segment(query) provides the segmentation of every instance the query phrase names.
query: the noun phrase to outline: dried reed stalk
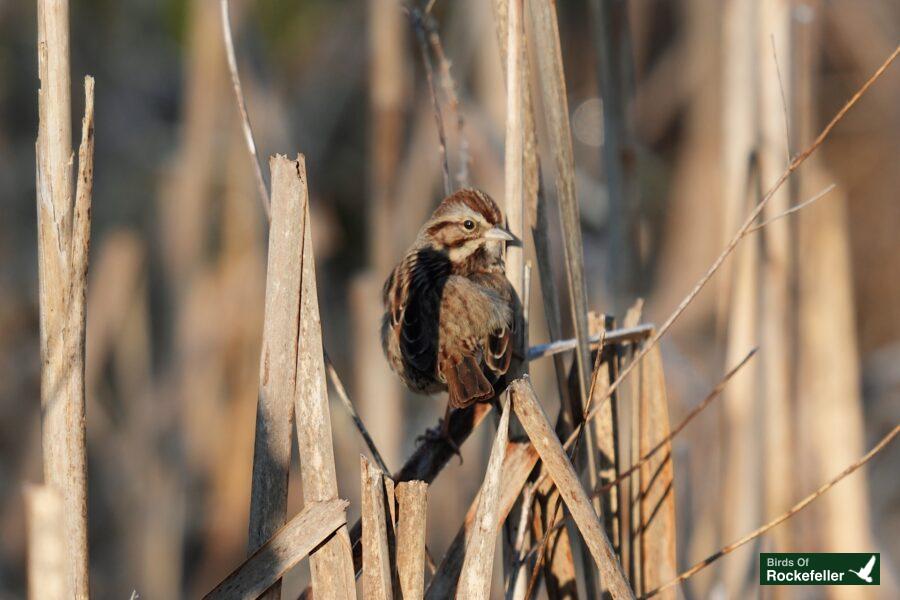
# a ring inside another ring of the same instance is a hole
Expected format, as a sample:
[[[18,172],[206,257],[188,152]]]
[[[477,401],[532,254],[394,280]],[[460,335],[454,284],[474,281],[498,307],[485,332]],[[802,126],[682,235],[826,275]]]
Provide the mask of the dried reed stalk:
[[[522,494],[522,508],[513,548],[516,552],[511,570],[507,579],[505,600],[524,600],[527,582],[525,575],[526,571],[522,568],[527,563],[527,553],[528,535],[536,490],[534,486],[526,486]]]
[[[300,323],[298,311],[301,295],[301,271],[304,231],[297,225],[303,222],[304,208],[303,183],[297,176],[296,163],[283,156],[270,158],[271,177],[273,188],[269,242],[264,325],[260,363],[259,385],[250,504],[248,552],[253,553],[286,521],[293,420],[293,413]],[[280,595],[280,585],[276,585],[266,596],[276,598]]]
[[[424,574],[427,503],[427,484],[422,481],[409,481],[398,484],[395,491],[398,507],[396,534],[396,567],[399,579],[400,595],[404,600],[418,600],[424,597]]]
[[[361,484],[361,501],[363,553],[363,592],[365,598],[388,600],[392,598],[391,558],[388,543],[387,519],[389,518],[385,504],[385,485],[383,473],[376,467],[370,464],[367,457],[360,455]]]
[[[535,503],[532,527],[534,538],[540,540],[539,551],[526,583],[522,598],[530,598],[534,593],[541,574],[544,578],[544,583],[548,597],[552,599],[565,598],[577,592],[577,571],[574,560],[574,550],[579,542],[576,526],[570,520],[561,518],[563,509],[561,497],[552,478],[544,476],[547,470],[541,468],[542,477],[539,481],[539,496]],[[593,570],[593,562],[589,562],[587,567]],[[555,527],[557,523],[564,526]],[[588,560],[593,561],[588,554]]]
[[[272,590],[284,574],[305,558],[346,522],[347,500],[335,499],[327,501],[310,503],[297,515],[279,529],[263,544],[256,549],[245,561],[204,597],[204,600],[252,599],[260,597],[268,590]]]
[[[641,518],[640,489],[640,472],[638,478],[629,478],[623,485],[619,486],[619,526],[622,533],[620,552],[623,566],[636,594],[641,592],[640,576],[641,572],[641,540],[638,529]],[[620,397],[627,400],[623,403],[619,418],[620,444],[618,450],[631,466],[638,461],[640,450],[638,445],[642,427],[640,393],[640,367],[635,381],[627,381]],[[643,309],[643,299],[638,298],[626,312],[622,322],[625,327],[635,327],[640,321]],[[636,345],[625,349],[627,355],[632,361],[637,349]]]
[[[841,191],[825,205],[804,213],[796,221],[797,246],[800,250],[797,257],[796,301],[797,305],[796,360],[797,422],[804,425],[797,434],[796,446],[808,449],[800,464],[808,478],[797,478],[807,484],[823,479],[860,454],[865,446],[866,431],[860,385],[860,354],[857,325],[854,316],[863,312],[856,304],[854,290],[854,269],[850,241],[851,218],[848,214],[848,194]],[[839,551],[843,548],[869,548],[874,545],[870,517],[869,484],[865,478],[855,478],[828,495],[804,522],[795,524],[794,530],[809,531],[814,537],[794,541],[796,545],[813,544],[825,551]],[[794,62],[791,67],[793,116],[796,143],[804,143],[811,137],[818,119],[816,107],[819,96],[824,32],[823,18],[831,11],[812,4],[812,19],[802,20],[795,12],[795,30],[791,32]],[[821,160],[814,158],[812,168],[803,173],[795,190],[799,199],[832,177]],[[845,14],[851,24],[866,16]],[[895,76],[890,80],[896,92],[898,82]],[[842,339],[839,349],[827,348]],[[835,24],[836,28],[846,28],[849,24]]]
[[[671,579],[677,572],[676,547],[676,522],[674,478],[671,444],[667,442],[662,445],[663,452],[648,460],[643,460],[640,469],[640,517],[638,523],[640,536],[641,564],[640,581],[641,589],[652,589]],[[655,441],[669,438],[670,432],[665,380],[661,356],[658,347],[648,355],[640,370],[640,412],[641,424],[638,443],[641,455],[646,455]],[[674,600],[675,593],[666,596]]]
[[[393,478],[397,483],[414,480],[420,480],[430,484],[451,458],[455,456],[455,450],[443,440],[426,440],[417,449],[400,470],[395,473]],[[453,411],[450,416],[449,435],[457,446],[461,446],[475,428],[482,422],[492,408],[490,404],[476,404],[472,409]],[[350,536],[352,543],[354,566],[357,573],[361,573],[361,524],[358,520],[351,529]]]
[[[500,486],[501,494],[497,521],[503,522],[518,500],[522,489],[537,462],[538,456],[534,448],[530,443],[510,442],[507,446],[503,462],[502,479]],[[470,505],[463,523],[443,558],[426,592],[426,598],[436,600],[454,596],[464,557],[466,541],[474,524],[480,500],[480,492]]]
[[[553,431],[552,426],[534,394],[528,376],[512,382],[510,389],[514,408],[550,476],[556,484],[598,567],[604,584],[614,599],[634,597],[623,572],[589,499],[561,443]]]
[[[556,183],[565,254],[567,282],[569,287],[570,305],[577,343],[576,355],[581,400],[577,407],[582,410],[586,403],[591,367],[588,343],[587,296],[583,270],[583,252],[579,213],[575,188],[574,161],[564,73],[555,5],[550,0],[528,0],[528,4],[538,61],[540,86],[556,169]],[[594,464],[587,467],[594,473]]]
[[[720,396],[726,385],[734,375],[738,373],[756,353],[758,349],[754,348],[735,366],[724,376],[708,395],[675,426],[667,436],[660,440],[635,463],[625,470],[618,474],[616,478],[593,491],[591,495],[598,495],[608,491],[628,478],[636,472],[652,457],[660,450],[669,446],[671,441],[701,412]],[[564,523],[557,523],[550,531],[561,528]],[[530,553],[537,552],[534,548]],[[542,482],[539,478],[538,483]],[[542,540],[541,544],[546,543]]]
[[[548,132],[555,161],[557,197],[563,232],[563,242],[571,312],[575,330],[578,395],[566,395],[562,383],[561,365],[557,362],[557,376],[562,402],[568,404],[569,428],[574,427],[582,422],[587,401],[591,364],[588,344],[587,296],[583,270],[583,256],[579,212],[575,189],[574,161],[558,25],[554,4],[546,0],[529,0],[529,12],[538,63],[538,75]],[[596,484],[596,467],[594,459],[593,434],[588,430],[586,449],[588,478],[592,487]],[[590,590],[594,588],[593,572],[586,568],[585,573]],[[542,271],[542,278],[552,277],[550,270]],[[589,560],[586,552],[581,552],[582,559],[586,564]]]
[[[529,315],[524,303],[529,292],[525,285],[525,250],[524,233],[526,221],[524,180],[525,96],[529,94],[524,67],[526,52],[523,12],[523,0],[508,0],[503,3],[506,26],[504,31],[498,30],[498,36],[505,37],[501,58],[504,62],[506,90],[505,150],[504,155],[504,208],[507,228],[520,243],[507,245],[505,250],[506,274],[517,296],[523,303],[523,313],[522,326],[513,332],[515,352],[519,352],[528,346]],[[510,546],[512,533],[507,523],[504,532],[504,572],[511,570],[514,552]],[[513,436],[521,435],[521,429],[513,422]],[[528,363],[523,363],[523,371],[528,372]]]
[[[301,287],[299,307],[299,326],[296,376],[297,384],[294,399],[294,407],[305,502],[322,502],[338,498],[337,480],[332,440],[331,422],[328,404],[311,230],[305,161],[301,155],[292,165],[296,184],[300,188],[302,208],[301,225],[303,229],[301,266]],[[347,527],[342,526],[331,538],[311,554],[312,588],[317,599],[330,598],[355,598],[355,581]]]
[[[478,507],[472,528],[466,544],[466,550],[455,597],[461,599],[487,600],[490,596],[491,580],[496,538],[499,528],[499,516],[503,465],[509,432],[510,402],[507,394],[497,432],[492,448],[482,487],[479,496]]]
[[[608,403],[604,403],[594,422],[595,441],[598,454],[598,479],[603,493],[597,495],[598,503],[595,507],[603,520],[606,532],[614,549],[620,557],[621,541],[619,526],[619,514],[618,491],[613,483],[619,471],[618,435],[618,406],[615,398]],[[604,358],[604,344],[598,348],[597,364],[593,373],[589,402],[593,404],[597,398],[604,394],[615,372],[615,366],[618,360],[616,352],[607,352],[608,356]],[[613,319],[594,313],[589,313],[590,334],[604,340],[607,325],[613,325]]]
[[[772,198],[761,215],[770,223],[761,234],[764,250],[761,256],[760,342],[766,350],[760,360],[763,373],[760,399],[763,424],[763,489],[762,512],[765,519],[774,516],[791,499],[794,461],[788,449],[792,448],[791,424],[796,422],[791,405],[795,384],[792,374],[796,372],[794,322],[796,317],[792,300],[796,266],[793,221],[772,219],[790,210],[791,192],[783,187]],[[756,65],[760,72],[757,90],[759,107],[758,155],[761,181],[774,180],[790,158],[790,125],[782,79],[782,68],[790,68],[790,63],[778,64],[778,51],[787,56],[791,44],[790,25],[793,4],[786,0],[765,0],[758,3],[760,21],[755,42]],[[790,528],[783,528],[774,534],[770,551],[785,551],[793,546],[790,537]],[[793,88],[794,79],[788,71],[783,82]],[[765,60],[759,60],[768,49],[770,56]]]
[[[40,81],[38,138],[36,143],[40,329],[41,369],[42,440],[45,482],[58,491],[63,500],[67,571],[73,598],[89,598],[89,582],[87,526],[87,462],[85,442],[84,351],[85,339],[85,298],[90,238],[90,217],[93,176],[93,113],[94,85],[92,77],[85,77],[85,114],[83,120],[76,189],[73,198],[69,47],[69,4],[67,0],[38,0],[38,61]]]
[[[727,545],[705,559],[697,563],[674,579],[659,587],[646,593],[642,598],[650,598],[684,581],[722,557],[730,553],[767,532],[792,517],[826,492],[842,480],[863,466],[884,449],[900,432],[900,425],[897,425],[868,452],[856,461],[847,467],[839,474],[794,505],[787,511],[732,543]]]
[[[506,113],[506,131],[504,184],[505,214],[509,231],[519,240],[523,240],[525,223],[524,198],[523,146],[524,142],[523,119],[523,96],[528,88],[524,84],[523,56],[525,52],[523,18],[523,0],[509,0],[507,18],[506,90],[507,94]],[[523,298],[524,272],[524,247],[509,245],[506,251],[506,275],[519,298]]]
[[[65,536],[64,506],[62,498],[52,487],[30,485],[25,488],[25,504],[28,538],[27,569],[28,577],[28,599],[33,600],[65,600],[72,598],[70,570],[68,563]]]
[[[720,535],[727,539],[737,535],[760,520],[760,495],[754,492],[762,487],[760,459],[762,452],[755,423],[760,416],[759,365],[753,364],[741,371],[725,392],[726,398],[723,408],[723,416],[726,432],[723,475],[719,492],[723,505],[729,507],[728,512],[719,515]],[[735,362],[749,347],[758,344],[760,313],[759,283],[760,271],[760,253],[759,240],[755,239],[738,249],[733,268],[733,286],[729,311],[725,359],[728,364]],[[748,549],[736,559],[723,566],[725,584],[731,595],[739,596],[747,593],[746,571],[756,556]],[[747,183],[746,202],[757,194],[751,184],[758,181],[758,172]]]

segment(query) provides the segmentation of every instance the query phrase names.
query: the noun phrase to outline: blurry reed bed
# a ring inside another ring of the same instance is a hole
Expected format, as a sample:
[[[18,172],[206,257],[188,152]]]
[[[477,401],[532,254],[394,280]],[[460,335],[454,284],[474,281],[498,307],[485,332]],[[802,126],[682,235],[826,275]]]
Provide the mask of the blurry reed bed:
[[[103,71],[91,18],[128,19],[62,2],[38,1],[40,95],[37,179],[7,178],[30,211],[37,194],[38,229],[14,230],[34,212],[0,220],[0,404],[3,447],[0,495],[0,597],[82,597],[93,596],[188,597],[401,597],[663,597],[754,594],[757,551],[882,551],[882,590],[896,590],[896,447],[898,382],[890,366],[900,338],[892,207],[899,175],[885,166],[900,144],[895,8],[873,0],[861,11],[849,4],[694,0],[680,4],[522,1],[275,5],[195,0],[150,16],[177,21],[179,83],[166,145],[136,134],[152,128],[135,121],[113,142],[122,65]],[[440,403],[408,395],[389,371],[380,351],[381,281],[442,194],[473,183],[502,201],[509,227],[526,244],[507,253],[508,276],[527,306],[530,371],[501,399],[502,417],[487,404],[453,417],[450,430],[463,449],[461,465],[445,444],[415,439],[440,416]],[[17,154],[33,153],[34,133],[4,126],[0,138],[4,176],[24,169]],[[82,69],[98,77],[85,84],[82,142],[75,162],[66,164],[73,143],[61,124],[82,108],[78,83]],[[128,153],[142,156],[151,184],[129,190],[117,169]],[[0,18],[7,39],[34,39],[35,30],[11,32],[36,14],[18,6]],[[115,202],[147,204],[137,219],[116,219]],[[0,95],[4,114],[28,93],[26,86]],[[71,18],[71,53],[59,42]]]

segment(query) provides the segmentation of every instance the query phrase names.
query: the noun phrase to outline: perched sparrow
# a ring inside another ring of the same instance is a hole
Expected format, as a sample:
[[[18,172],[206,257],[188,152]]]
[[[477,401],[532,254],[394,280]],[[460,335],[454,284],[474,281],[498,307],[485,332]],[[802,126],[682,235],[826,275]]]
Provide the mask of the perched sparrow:
[[[462,189],[444,199],[419,232],[414,243],[386,281],[383,296],[385,311],[382,324],[382,347],[391,367],[412,391],[427,394],[447,390],[449,395],[448,412],[453,408],[464,408],[478,401],[490,400],[506,387],[506,375],[512,363],[521,361],[521,352],[515,348],[516,333],[522,322],[520,301],[505,275],[503,244],[515,238],[502,227],[502,215],[496,203],[486,193],[473,189]],[[446,416],[443,423],[445,436],[448,422]]]

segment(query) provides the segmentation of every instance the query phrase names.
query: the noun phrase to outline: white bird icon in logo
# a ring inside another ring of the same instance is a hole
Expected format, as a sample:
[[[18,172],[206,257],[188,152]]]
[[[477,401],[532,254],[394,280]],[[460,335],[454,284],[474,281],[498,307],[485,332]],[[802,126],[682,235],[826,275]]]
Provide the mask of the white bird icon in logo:
[[[871,573],[876,561],[876,556],[872,555],[868,562],[863,568],[858,571],[852,570],[854,569],[849,569],[849,572],[851,572],[858,576],[859,578],[868,583],[871,583],[872,581]]]

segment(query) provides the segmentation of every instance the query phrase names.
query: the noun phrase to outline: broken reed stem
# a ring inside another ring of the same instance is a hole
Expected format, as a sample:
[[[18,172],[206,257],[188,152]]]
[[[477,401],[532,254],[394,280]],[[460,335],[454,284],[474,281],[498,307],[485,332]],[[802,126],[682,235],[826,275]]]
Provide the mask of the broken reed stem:
[[[726,546],[690,568],[671,581],[645,594],[642,598],[650,598],[684,581],[717,560],[767,532],[799,512],[843,479],[860,468],[885,448],[900,432],[900,425],[897,425],[885,436],[866,454],[846,468],[842,472],[797,503],[784,513],[736,541]]]
[[[498,521],[504,521],[518,501],[522,489],[526,484],[530,474],[533,470],[538,458],[535,450],[529,442],[510,442],[507,446],[502,475],[500,508]],[[426,599],[438,600],[452,596],[455,590],[464,557],[466,539],[474,523],[480,499],[480,494],[471,502],[465,518],[451,544],[444,555],[438,568],[426,592]]]
[[[439,149],[442,161],[443,188],[445,196],[449,196],[453,189],[451,183],[443,119],[434,78],[434,70],[429,53],[427,35],[427,26],[424,20],[428,18],[417,6],[408,5],[403,7],[409,16],[416,36],[426,76],[439,142]]]
[[[93,172],[94,116],[94,80],[87,76],[84,81],[85,101],[76,189],[73,196],[69,39],[69,4],[67,0],[38,0],[39,125],[36,147],[36,193],[38,225],[39,301],[41,368],[42,441],[44,481],[60,495],[63,503],[63,528],[65,573],[67,588],[73,598],[89,598],[89,578],[87,524],[87,461],[85,441],[85,403],[84,380],[85,339],[85,298],[90,236]]]
[[[744,237],[749,233],[755,222],[769,201],[782,186],[793,172],[809,158],[822,144],[834,128],[883,74],[900,53],[900,45],[893,52],[845,104],[824,128],[813,142],[794,158],[772,187],[767,191],[720,254],[657,331],[610,385],[600,402],[606,402],[618,388],[621,383],[668,331],[714,275]],[[582,428],[581,424],[567,439],[566,446],[570,445]],[[586,417],[586,421],[596,415],[600,405],[593,407]]]
[[[269,159],[273,192],[269,231],[265,302],[251,484],[248,537],[248,552],[252,553],[265,543],[286,520],[292,436],[293,407],[299,345],[299,317],[297,308],[300,302],[302,282],[301,268],[304,230],[297,226],[304,220],[303,183],[297,176],[296,164],[282,155]],[[263,597],[276,600],[280,594],[280,583],[276,583]]]
[[[338,490],[330,412],[328,402],[321,329],[311,228],[305,159],[300,154],[293,165],[296,171],[295,176],[301,187],[303,212],[298,226],[302,228],[302,269],[299,308],[299,340],[303,341],[298,345],[294,407],[304,502],[319,502],[338,498]],[[342,599],[355,597],[355,579],[347,527],[342,527],[310,556],[313,589],[316,598],[329,598]]]
[[[396,565],[399,581],[401,597],[405,599],[421,599],[424,593],[424,566],[426,554],[425,542],[427,507],[427,484],[422,481],[400,482],[396,487],[395,494],[398,506],[398,514],[396,532]]]
[[[608,491],[629,477],[644,465],[661,449],[669,443],[699,414],[704,410],[716,399],[720,397],[725,387],[732,377],[742,369],[757,352],[759,348],[753,348],[740,362],[729,371],[700,403],[695,407],[672,429],[670,433],[662,438],[633,465],[618,475],[615,479],[597,487],[592,495],[599,495]]]
[[[390,600],[392,596],[391,558],[388,543],[387,518],[385,502],[385,484],[383,472],[370,464],[366,456],[360,455],[361,486],[361,507],[363,554],[363,592],[365,599]]]
[[[237,65],[229,13],[229,0],[220,0],[221,20],[224,44],[235,97],[241,120],[242,129],[246,145],[250,155],[258,194],[267,218],[271,219],[271,210],[269,196],[258,157],[257,151]]]
[[[510,397],[507,393],[480,494],[477,511],[466,547],[465,555],[457,587],[456,598],[463,600],[486,600],[490,597],[491,578],[497,535],[499,528],[499,514],[501,491],[502,472],[509,431],[509,424],[511,408]]]
[[[205,596],[203,600],[223,600],[256,598],[272,587],[285,573],[296,565],[346,522],[347,500],[335,499],[329,501],[309,504],[297,515],[279,529],[262,545],[253,552],[246,560]]]

